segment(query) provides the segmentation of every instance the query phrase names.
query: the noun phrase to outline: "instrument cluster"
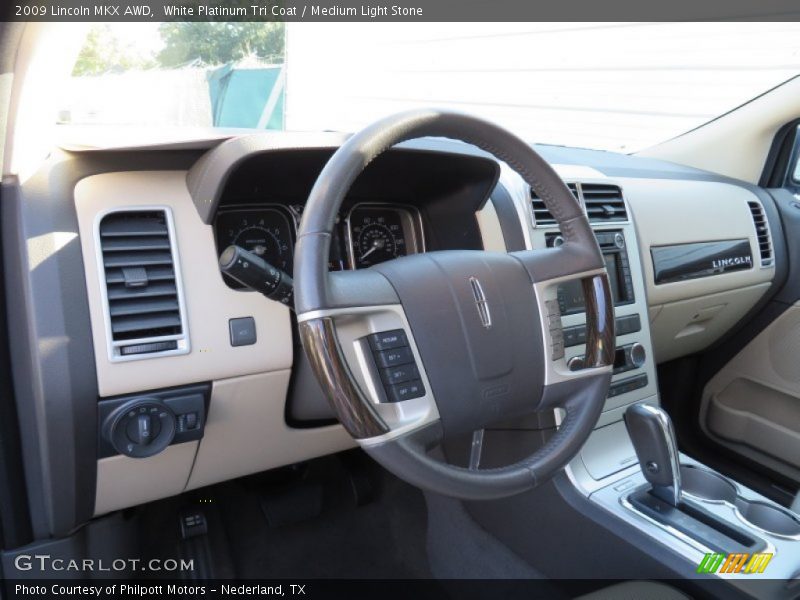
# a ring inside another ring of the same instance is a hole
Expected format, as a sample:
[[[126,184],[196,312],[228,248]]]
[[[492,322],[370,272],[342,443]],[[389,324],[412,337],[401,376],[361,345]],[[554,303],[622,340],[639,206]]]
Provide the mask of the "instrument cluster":
[[[357,204],[339,218],[332,242],[329,263],[330,270],[360,269],[366,268],[398,257],[425,251],[421,215],[417,209],[410,206],[370,202]],[[272,265],[290,274],[293,266],[294,245],[303,209],[302,205],[265,204],[265,205],[232,206],[221,208],[216,218],[215,229],[218,251],[222,252],[228,245],[237,245],[259,256]],[[231,287],[239,287],[234,281],[226,279]]]

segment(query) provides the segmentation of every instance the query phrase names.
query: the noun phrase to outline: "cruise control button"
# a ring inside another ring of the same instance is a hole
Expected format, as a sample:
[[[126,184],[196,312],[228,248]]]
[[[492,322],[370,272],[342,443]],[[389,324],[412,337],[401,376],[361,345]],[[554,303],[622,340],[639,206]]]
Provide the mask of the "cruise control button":
[[[425,390],[423,384],[420,380],[415,380],[404,383],[387,387],[387,395],[390,402],[398,402],[421,397],[425,395]]]
[[[415,364],[411,363],[408,364],[381,370],[381,376],[385,385],[391,385],[413,380],[420,378],[419,372]]]
[[[388,350],[394,348],[402,347],[408,345],[408,343],[405,332],[401,329],[383,332],[382,332],[369,336],[369,341],[373,350],[378,351]]]
[[[384,368],[397,366],[414,362],[414,358],[410,348],[406,347],[396,348],[375,353],[376,360],[380,367]]]

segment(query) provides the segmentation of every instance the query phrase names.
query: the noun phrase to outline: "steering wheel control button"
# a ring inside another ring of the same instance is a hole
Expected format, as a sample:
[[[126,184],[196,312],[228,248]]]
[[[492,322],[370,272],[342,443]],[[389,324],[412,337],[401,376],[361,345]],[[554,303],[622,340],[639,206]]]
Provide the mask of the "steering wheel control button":
[[[375,351],[381,351],[408,346],[408,341],[405,332],[401,329],[389,331],[374,334],[368,337],[371,348]]]
[[[256,327],[255,322],[253,317],[243,317],[229,320],[230,341],[232,347],[252,345],[255,344],[257,340]]]
[[[373,351],[372,353],[380,374],[387,400],[394,403],[424,396],[426,392],[404,329],[396,329],[369,335],[366,339]]]
[[[547,319],[548,327],[551,339],[551,354],[552,360],[557,360],[565,357],[565,337],[562,325],[560,307],[557,299],[545,301],[545,306],[547,313]]]
[[[421,380],[415,380],[404,383],[387,387],[386,391],[390,402],[399,402],[421,397],[425,395],[425,389]]]
[[[381,377],[385,385],[393,385],[413,380],[417,380],[421,377],[415,364],[408,364],[381,370]]]
[[[414,358],[410,348],[406,347],[401,347],[375,353],[376,360],[381,368],[387,368],[412,363],[414,362]]]
[[[564,344],[563,339],[558,341],[554,339],[551,349],[552,349],[552,360],[557,360],[565,357],[565,348]]]

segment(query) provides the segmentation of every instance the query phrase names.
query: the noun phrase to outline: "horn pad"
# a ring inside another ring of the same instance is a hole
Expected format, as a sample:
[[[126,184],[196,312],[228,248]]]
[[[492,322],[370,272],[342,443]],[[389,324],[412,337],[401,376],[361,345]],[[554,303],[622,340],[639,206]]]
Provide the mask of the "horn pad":
[[[529,413],[538,408],[544,384],[543,343],[540,321],[533,285],[526,270],[518,260],[508,254],[474,251],[448,251],[412,255],[375,266],[393,285],[403,305],[436,398],[445,436],[470,432],[505,419]]]

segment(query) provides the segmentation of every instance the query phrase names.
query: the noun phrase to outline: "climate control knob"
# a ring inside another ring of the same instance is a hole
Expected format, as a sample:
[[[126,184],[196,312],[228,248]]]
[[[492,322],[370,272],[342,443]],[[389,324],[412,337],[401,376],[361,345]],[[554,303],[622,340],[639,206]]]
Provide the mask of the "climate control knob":
[[[644,346],[641,343],[637,342],[630,347],[630,361],[631,365],[635,368],[640,368],[645,364],[646,360],[646,351]]]
[[[570,371],[577,371],[582,370],[585,366],[585,360],[583,356],[575,356],[568,361],[567,365]]]

